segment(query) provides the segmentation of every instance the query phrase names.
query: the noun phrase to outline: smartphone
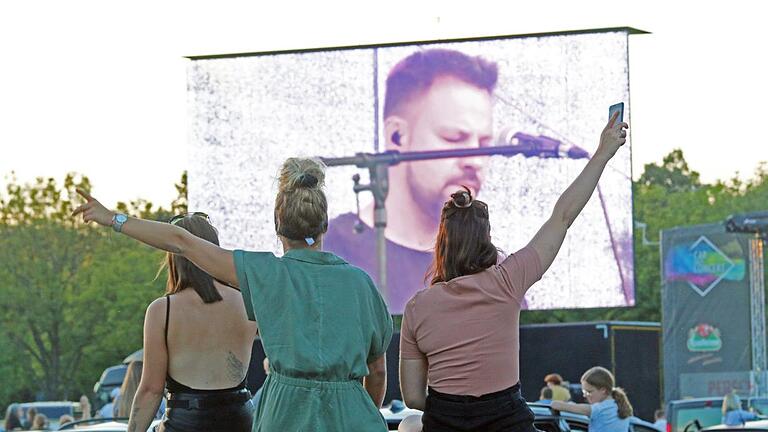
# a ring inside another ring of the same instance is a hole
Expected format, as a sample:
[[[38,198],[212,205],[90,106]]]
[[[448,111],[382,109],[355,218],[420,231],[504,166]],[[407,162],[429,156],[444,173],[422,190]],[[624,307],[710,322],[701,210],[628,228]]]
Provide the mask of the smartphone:
[[[612,116],[617,112],[619,113],[615,123],[618,123],[623,122],[624,103],[620,102],[609,107],[609,120],[614,117]]]

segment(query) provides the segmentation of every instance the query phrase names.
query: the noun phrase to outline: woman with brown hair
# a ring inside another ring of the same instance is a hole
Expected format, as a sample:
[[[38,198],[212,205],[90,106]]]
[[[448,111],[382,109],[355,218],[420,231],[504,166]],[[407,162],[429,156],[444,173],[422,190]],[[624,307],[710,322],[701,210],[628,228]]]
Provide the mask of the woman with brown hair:
[[[616,387],[614,378],[611,372],[600,366],[588,369],[581,377],[582,392],[588,403],[582,404],[558,401],[552,401],[552,409],[585,415],[590,417],[589,432],[625,432],[629,430],[630,418],[633,414],[633,409],[623,389]]]
[[[120,389],[118,398],[116,402],[117,406],[115,410],[116,413],[115,417],[125,418],[129,417],[134,398],[138,389],[142,375],[143,361],[132,361],[128,365],[124,379]],[[157,419],[161,418],[165,410],[165,399],[163,397],[155,417]]]
[[[407,407],[423,410],[423,431],[519,431],[534,432],[533,415],[520,394],[519,373],[519,316],[525,293],[550,266],[561,246],[567,231],[590,198],[606,165],[626,139],[626,123],[616,123],[615,115],[603,129],[598,149],[580,174],[559,198],[551,215],[527,246],[503,259],[491,240],[488,205],[473,198],[469,189],[458,190],[443,206],[431,272],[431,286],[417,293],[406,305],[402,324],[400,346],[400,386]],[[421,426],[411,418],[400,430],[420,430]]]
[[[125,378],[118,408],[120,416],[129,416],[129,431],[145,431],[155,418],[166,389],[170,395],[165,418],[157,431],[248,431],[252,422],[251,395],[245,386],[247,369],[257,329],[256,323],[248,320],[239,292],[215,280],[184,256],[168,252],[159,272],[167,268],[166,294],[152,302],[147,309],[144,326],[144,343],[143,362],[135,362],[130,365]],[[219,244],[218,233],[204,213],[191,213],[175,216],[167,223],[147,222],[162,229],[180,231],[202,243],[214,246]],[[134,394],[127,392],[137,382]]]
[[[88,194],[80,191],[87,201],[73,213],[82,213],[85,221],[96,221],[152,246],[171,252],[195,264],[216,279],[241,289],[240,310],[252,320],[257,320],[266,355],[270,360],[270,372],[264,385],[260,404],[254,420],[253,431],[387,431],[387,426],[379,411],[386,387],[385,353],[392,335],[392,319],[381,296],[368,275],[333,254],[322,251],[322,239],[328,225],[327,202],[323,191],[324,167],[313,159],[289,158],[281,168],[274,212],[275,229],[285,252],[281,258],[269,252],[231,251],[199,238],[176,226],[127,217],[109,211]],[[213,379],[210,368],[192,368],[184,380],[188,383]],[[224,371],[239,371],[249,360],[241,355],[227,357],[228,366]],[[156,407],[147,404],[138,406],[142,422],[130,423],[140,430]],[[208,357],[210,348],[187,339],[193,345],[197,356]],[[239,330],[231,327],[210,335],[220,338],[233,337]],[[186,320],[211,319],[190,314],[185,316]],[[184,430],[222,430],[222,428],[189,428]],[[196,363],[196,357],[183,357],[186,363]],[[169,402],[170,411],[174,411],[173,396]],[[172,314],[171,335],[176,327]],[[174,378],[182,380],[171,367]],[[157,332],[150,332],[153,338],[158,338]],[[145,366],[143,379],[149,371]]]

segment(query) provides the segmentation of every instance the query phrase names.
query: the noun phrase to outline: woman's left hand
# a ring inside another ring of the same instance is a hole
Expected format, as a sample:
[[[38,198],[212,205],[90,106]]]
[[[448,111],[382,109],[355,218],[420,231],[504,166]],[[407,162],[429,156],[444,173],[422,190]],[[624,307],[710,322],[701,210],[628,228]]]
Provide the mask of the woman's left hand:
[[[77,193],[87,201],[72,212],[72,217],[82,213],[83,217],[83,221],[87,223],[93,221],[104,226],[111,226],[113,217],[115,213],[109,210],[87,192],[81,189],[77,189]]]

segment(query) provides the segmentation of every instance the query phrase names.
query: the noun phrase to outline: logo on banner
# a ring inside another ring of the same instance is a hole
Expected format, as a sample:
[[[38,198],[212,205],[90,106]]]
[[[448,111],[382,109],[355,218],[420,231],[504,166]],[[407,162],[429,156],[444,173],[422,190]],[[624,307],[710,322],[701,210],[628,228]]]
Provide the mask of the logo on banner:
[[[705,236],[700,236],[691,246],[679,245],[674,247],[666,257],[665,268],[666,280],[671,281],[685,281],[696,292],[701,296],[705,296],[724,279],[735,280],[743,280],[745,273],[745,263],[743,258],[732,259]]]
[[[687,344],[688,350],[694,352],[708,352],[719,351],[722,346],[722,342],[720,330],[706,323],[702,323],[689,330]]]

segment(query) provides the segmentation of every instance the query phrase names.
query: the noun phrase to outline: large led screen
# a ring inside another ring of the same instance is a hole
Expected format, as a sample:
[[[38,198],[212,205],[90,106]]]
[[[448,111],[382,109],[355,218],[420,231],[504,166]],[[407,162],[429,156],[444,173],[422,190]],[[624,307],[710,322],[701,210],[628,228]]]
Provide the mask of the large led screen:
[[[404,162],[389,168],[389,193],[387,199],[387,300],[391,313],[400,314],[411,295],[425,286],[424,277],[429,265],[442,203],[461,185],[469,186],[490,208],[493,243],[507,255],[526,245],[550,214],[558,197],[580,172],[595,149],[613,103],[625,101],[625,120],[629,119],[628,36],[627,31],[600,31],[528,37],[508,37],[477,40],[192,58],[188,68],[189,126],[189,209],[209,212],[225,247],[282,252],[274,227],[273,210],[279,166],[290,156],[349,157],[361,152],[411,151],[516,145],[562,151]],[[554,264],[526,296],[524,308],[537,309],[631,306],[634,302],[630,142],[610,161],[597,190],[571,229]],[[326,177],[330,224],[324,247],[363,269],[378,281],[377,259],[371,194],[359,193],[359,217],[352,176],[360,173],[362,185],[369,183],[368,171],[354,166],[328,167]]]

